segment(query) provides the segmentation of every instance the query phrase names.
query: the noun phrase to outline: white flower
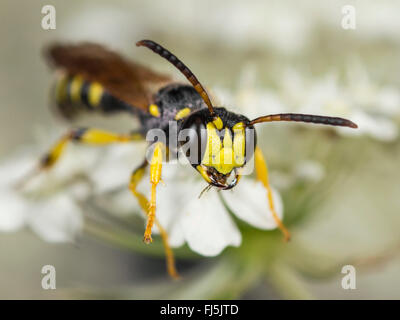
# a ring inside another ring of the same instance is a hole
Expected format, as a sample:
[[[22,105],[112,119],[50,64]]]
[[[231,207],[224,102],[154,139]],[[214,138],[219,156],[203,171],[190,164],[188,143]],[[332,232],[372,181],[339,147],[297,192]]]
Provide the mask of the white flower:
[[[12,185],[37,162],[37,156],[30,152],[20,153],[11,158],[0,166],[0,231],[14,231],[27,225],[44,240],[53,242],[72,241],[83,229],[83,213],[79,203],[89,197],[89,183],[74,178],[85,174],[93,183],[92,191],[98,196],[122,186],[121,192],[116,192],[111,203],[106,204],[112,208],[112,213],[125,215],[141,211],[136,200],[128,188],[131,173],[142,161],[145,149],[143,144],[114,145],[103,148],[101,152],[92,147],[72,145],[67,148],[60,161],[48,173],[44,172],[27,185],[23,192],[15,190]],[[240,246],[242,234],[219,196],[221,195],[229,209],[240,219],[257,228],[269,230],[277,227],[269,208],[266,191],[261,183],[244,176],[233,190],[219,192],[213,188],[199,198],[199,194],[208,185],[191,166],[177,163],[163,164],[162,178],[165,185],[160,183],[157,189],[157,208],[156,215],[161,224],[168,231],[171,247],[178,247],[186,243],[193,251],[206,256],[216,256],[228,246]],[[147,174],[139,185],[139,190],[148,196],[150,192],[149,178]],[[283,214],[282,202],[278,193],[274,192],[276,210],[281,219]],[[152,232],[158,233],[156,225]]]
[[[82,213],[77,201],[88,195],[89,188],[87,183],[78,180],[70,182],[66,181],[78,173],[78,167],[83,168],[85,162],[79,161],[80,156],[87,157],[82,154],[75,154],[72,150],[71,154],[61,161],[59,166],[52,172],[44,173],[39,177],[23,191],[16,189],[16,182],[38,162],[37,155],[29,151],[19,152],[0,164],[0,231],[7,232],[15,231],[23,227],[29,227],[43,239],[50,242],[58,242],[73,241],[76,235],[81,232],[83,224]]]
[[[190,165],[174,163],[164,163],[162,170],[162,177],[164,184],[160,183],[157,189],[157,203],[156,216],[162,226],[168,232],[170,245],[177,248],[185,243],[194,251],[205,256],[214,256],[219,254],[228,246],[239,246],[241,242],[241,234],[233,219],[221,200],[217,190],[213,188],[199,197],[201,191],[208,185]],[[232,190],[220,191],[222,197],[231,211],[240,219],[257,228],[267,230],[275,229],[277,226],[270,211],[266,191],[261,183],[244,176]],[[107,162],[103,161],[91,175],[94,180],[107,184],[101,188],[107,188],[108,181],[99,179],[102,171],[120,172],[125,171],[125,177],[121,176],[121,180],[126,180],[126,187],[114,195],[109,205],[116,213],[125,215],[130,214],[134,211],[139,212],[144,216],[136,200],[127,188],[130,173],[132,169],[132,162],[142,163],[136,159],[138,152],[132,144],[130,152],[125,148],[126,158],[120,158],[121,152],[111,152],[106,156]],[[138,190],[147,196],[151,193],[148,175],[139,183]],[[279,192],[273,191],[276,210],[279,217],[283,218],[283,207]],[[152,233],[160,233],[155,225]],[[114,150],[121,147],[115,145]],[[131,158],[127,155],[131,152]],[[120,167],[116,170],[114,166]]]
[[[241,242],[241,233],[217,194],[220,193],[230,210],[240,219],[259,229],[270,230],[277,227],[270,211],[265,189],[261,183],[245,177],[232,190],[222,191],[211,189],[199,198],[199,193],[208,185],[203,181],[197,178],[197,173],[191,167],[183,169],[175,166],[170,168],[165,167],[164,174],[165,187],[161,186],[159,190],[157,215],[161,223],[169,232],[170,241],[172,246],[177,247],[186,242],[192,250],[206,256],[214,256],[220,254],[223,249],[228,246],[239,246]],[[274,191],[274,199],[278,215],[282,218],[283,212],[282,202],[278,193]],[[181,170],[189,171],[190,178],[184,179],[178,177]]]
[[[398,137],[399,131],[397,122],[400,118],[400,90],[390,86],[381,86],[371,81],[364,67],[354,62],[348,68],[348,76],[345,82],[340,82],[336,73],[332,72],[317,78],[310,78],[292,69],[285,69],[277,82],[278,88],[274,91],[257,84],[256,69],[250,65],[245,66],[234,97],[228,95],[227,90],[219,89],[218,91],[223,92],[225,101],[235,101],[238,109],[248,117],[253,118],[263,115],[269,114],[290,112],[343,117],[353,121],[358,125],[358,129],[354,130],[342,127],[331,127],[340,134],[348,136],[362,136],[366,135],[381,141],[393,141]]]
[[[323,165],[322,164],[312,160],[307,160],[305,161],[301,161],[295,168],[294,176],[299,179],[308,181],[317,182],[321,180],[325,175],[325,169]]]

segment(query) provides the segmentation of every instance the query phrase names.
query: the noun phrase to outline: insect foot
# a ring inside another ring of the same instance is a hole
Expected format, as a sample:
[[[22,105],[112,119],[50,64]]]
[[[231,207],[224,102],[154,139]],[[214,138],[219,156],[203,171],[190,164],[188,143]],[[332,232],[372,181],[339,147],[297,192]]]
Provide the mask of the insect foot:
[[[151,242],[153,241],[151,235],[144,235],[143,242],[144,242],[147,244],[153,243]]]

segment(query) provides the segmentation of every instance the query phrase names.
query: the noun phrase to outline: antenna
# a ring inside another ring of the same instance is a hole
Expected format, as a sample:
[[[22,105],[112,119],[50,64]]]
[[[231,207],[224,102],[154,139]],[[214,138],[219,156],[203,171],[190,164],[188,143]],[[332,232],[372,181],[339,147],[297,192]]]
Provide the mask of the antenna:
[[[343,118],[313,115],[305,114],[283,113],[281,114],[276,114],[259,117],[249,122],[248,125],[253,125],[257,123],[279,121],[289,121],[304,122],[320,124],[336,126],[341,126],[353,128],[358,128],[357,124],[356,124],[349,120]]]
[[[214,109],[210,99],[206,91],[197,78],[184,63],[173,54],[169,51],[157,43],[151,40],[141,40],[136,43],[137,46],[143,46],[148,48],[173,64],[178,70],[182,72],[185,77],[189,80],[195,89],[200,95],[208,107],[208,108],[212,117],[215,115]]]

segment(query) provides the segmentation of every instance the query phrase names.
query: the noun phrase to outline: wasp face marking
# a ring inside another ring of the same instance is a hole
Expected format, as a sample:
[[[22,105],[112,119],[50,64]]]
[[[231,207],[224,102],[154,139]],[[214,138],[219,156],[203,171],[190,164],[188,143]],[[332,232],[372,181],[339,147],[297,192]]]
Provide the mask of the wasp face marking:
[[[243,123],[239,123],[234,126],[234,128],[224,127],[223,121],[219,118],[218,119],[208,123],[206,127],[207,131],[207,136],[206,147],[200,167],[203,178],[206,177],[206,181],[213,185],[223,189],[229,189],[235,186],[239,177],[237,169],[241,167],[245,164],[245,131]],[[221,127],[220,131],[216,126],[215,122]]]
[[[222,119],[220,117],[216,117],[213,121],[212,123],[213,123],[218,130],[221,130],[222,129],[224,125]]]
[[[230,173],[235,168],[242,167],[244,164],[245,148],[244,127],[240,128],[233,131],[232,128],[225,127],[224,129],[218,130],[213,123],[208,123],[206,127],[207,129],[207,140],[206,149],[202,161],[202,165],[214,168],[218,173],[226,175]]]
[[[197,133],[197,142],[201,149],[200,156],[197,162],[192,164],[205,180],[210,184],[223,189],[229,189],[235,186],[239,179],[239,169],[245,165],[246,159],[252,155],[252,151],[246,153],[246,130],[251,128],[246,127],[247,119],[228,111],[223,108],[215,108],[217,117],[209,117],[209,114],[204,114],[202,110],[190,116],[184,125],[184,128],[195,128]]]

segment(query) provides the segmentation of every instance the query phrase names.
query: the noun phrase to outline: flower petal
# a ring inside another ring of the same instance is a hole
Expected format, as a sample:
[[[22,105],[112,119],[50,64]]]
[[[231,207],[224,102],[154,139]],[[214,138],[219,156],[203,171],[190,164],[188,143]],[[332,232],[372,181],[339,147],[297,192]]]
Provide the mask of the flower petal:
[[[192,198],[187,198],[188,203],[183,209],[180,221],[185,238],[190,248],[194,251],[205,256],[215,256],[221,253],[224,248],[228,246],[239,246],[241,243],[241,235],[232,218],[230,217],[218,196],[216,190],[210,190],[199,199],[198,197]],[[198,184],[198,193],[201,189],[200,184]]]
[[[185,240],[182,226],[180,222],[185,204],[193,197],[197,198],[199,193],[194,187],[196,186],[193,179],[187,178],[191,176],[188,174],[186,181],[179,178],[185,168],[176,164],[165,164],[163,167],[163,173],[162,175],[165,185],[160,184],[157,190],[157,217],[161,225],[167,231],[169,239],[169,244],[173,247],[178,247],[184,244]],[[159,233],[158,228],[155,226],[153,230],[155,233]],[[193,168],[187,168],[192,174]]]
[[[32,207],[28,217],[29,224],[36,233],[45,240],[51,242],[66,242],[73,241],[74,237],[82,230],[83,224],[83,220],[80,209],[70,197],[66,194],[59,194],[43,202],[32,203]]]
[[[14,184],[16,184],[23,175],[31,170],[37,160],[28,150],[21,150],[20,152],[16,152],[12,155],[7,158],[0,163],[0,186],[7,188],[12,188]]]
[[[358,130],[345,130],[346,128],[341,127],[337,129],[341,134],[348,135],[358,136],[363,135],[368,135],[378,140],[387,142],[395,140],[398,136],[399,132],[398,128],[394,122],[390,119],[379,116],[374,116],[360,110],[358,110],[352,114],[351,118],[358,126]]]
[[[5,188],[0,190],[0,231],[4,231],[8,232],[11,231],[15,231],[24,226],[26,214],[28,209],[28,205],[24,202],[22,198],[15,193]]]
[[[13,187],[21,177],[21,172],[26,172],[30,168],[33,157],[27,150],[22,150],[7,158],[1,162],[0,169],[0,231],[15,231],[25,225],[25,218],[29,207],[22,195],[19,195]]]
[[[277,227],[276,223],[269,208],[269,202],[267,196],[267,192],[261,182],[248,178],[244,178],[231,190],[223,192],[223,197],[229,207],[235,215],[244,221],[257,228],[267,230],[273,229]],[[283,204],[279,194],[273,187],[272,189],[275,209],[278,216],[282,219],[283,215]]]
[[[105,192],[120,186],[124,183],[126,183],[126,188],[128,188],[131,173],[135,168],[141,164],[143,160],[143,156],[137,156],[145,154],[145,150],[142,145],[124,144],[117,145],[108,146],[106,151],[99,164],[92,170],[91,175],[97,193]]]
[[[241,242],[241,235],[239,231],[223,205],[217,194],[216,190],[211,190],[204,194],[199,200],[199,195],[207,184],[194,175],[192,167],[173,164],[165,164],[163,167],[163,180],[166,185],[160,185],[157,189],[157,217],[160,223],[168,232],[170,245],[173,247],[179,247],[186,241],[191,249],[200,254],[207,256],[214,256],[219,254],[226,247],[230,245],[235,246],[239,246]],[[156,225],[152,232],[159,233]]]

